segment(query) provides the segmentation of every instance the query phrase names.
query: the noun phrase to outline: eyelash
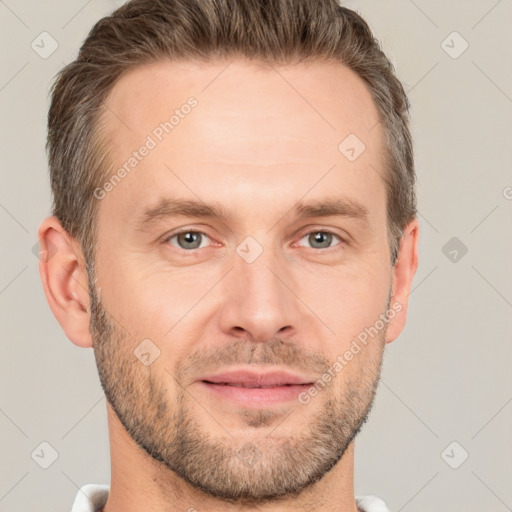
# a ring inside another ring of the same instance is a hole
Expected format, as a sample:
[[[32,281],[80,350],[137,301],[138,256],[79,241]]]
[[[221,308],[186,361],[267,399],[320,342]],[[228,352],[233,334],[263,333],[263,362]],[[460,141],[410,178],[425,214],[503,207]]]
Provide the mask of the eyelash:
[[[299,241],[312,234],[321,233],[331,235],[339,240],[338,244],[324,248],[316,248],[308,247],[315,251],[326,251],[339,249],[338,245],[342,245],[346,244],[346,240],[339,235],[327,229],[316,229],[307,232],[301,235]],[[186,233],[190,233],[199,234],[211,239],[206,233],[196,230],[188,229],[180,231],[166,237],[163,241],[164,244],[169,244],[170,240],[175,238],[182,234]],[[187,253],[193,253],[200,249],[202,249],[205,247],[201,247],[194,249],[189,249],[189,250],[181,248],[182,247],[173,246],[174,248]]]

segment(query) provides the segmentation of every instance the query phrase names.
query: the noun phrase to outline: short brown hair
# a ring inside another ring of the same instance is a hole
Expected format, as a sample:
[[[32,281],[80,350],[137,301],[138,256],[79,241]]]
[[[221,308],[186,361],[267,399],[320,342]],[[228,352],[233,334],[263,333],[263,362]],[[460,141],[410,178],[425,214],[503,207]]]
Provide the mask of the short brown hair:
[[[392,64],[384,54],[366,22],[356,12],[341,6],[334,0],[132,0],[95,24],[82,46],[76,59],[60,71],[52,87],[52,99],[49,111],[47,147],[53,196],[53,212],[68,233],[80,242],[87,262],[92,265],[95,251],[95,220],[98,204],[93,190],[106,179],[109,168],[107,141],[101,136],[101,115],[105,109],[105,100],[123,73],[137,66],[156,61],[200,60],[211,61],[217,58],[248,58],[271,64],[285,64],[309,60],[337,61],[345,65],[363,79],[375,102],[385,137],[385,152],[383,165],[387,192],[387,220],[391,262],[395,264],[404,227],[416,216],[415,175],[412,143],[408,122],[409,102]]]

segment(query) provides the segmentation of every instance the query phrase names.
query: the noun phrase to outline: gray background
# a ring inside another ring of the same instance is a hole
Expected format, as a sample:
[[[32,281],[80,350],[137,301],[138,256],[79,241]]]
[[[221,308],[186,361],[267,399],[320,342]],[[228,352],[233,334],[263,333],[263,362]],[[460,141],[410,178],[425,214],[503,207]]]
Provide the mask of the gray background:
[[[512,336],[512,190],[511,153],[512,117],[512,1],[353,0],[343,4],[359,11],[367,20],[395,65],[411,100],[417,169],[420,222],[420,261],[411,296],[408,323],[402,336],[386,348],[381,384],[371,418],[356,442],[356,494],[375,494],[384,498],[392,511],[512,511]],[[46,303],[38,272],[38,261],[33,252],[40,220],[50,213],[50,194],[44,145],[49,83],[56,72],[74,56],[93,23],[122,2],[93,0],[0,1],[0,33],[3,63],[0,70],[1,150],[0,232],[2,243],[0,278],[1,351],[0,358],[0,440],[1,446],[0,511],[69,511],[80,484],[109,482],[110,473],[105,402],[97,375],[92,351],[79,348],[66,339]],[[45,30],[59,43],[56,52],[44,59],[30,47]],[[46,470],[41,467],[52,452],[39,443],[48,442],[59,456]],[[465,40],[470,45],[461,55]]]

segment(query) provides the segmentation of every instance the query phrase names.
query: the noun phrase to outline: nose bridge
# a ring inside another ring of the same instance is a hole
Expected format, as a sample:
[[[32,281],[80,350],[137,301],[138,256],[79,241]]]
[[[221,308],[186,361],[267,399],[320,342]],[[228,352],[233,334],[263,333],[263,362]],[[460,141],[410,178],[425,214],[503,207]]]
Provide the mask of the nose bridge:
[[[280,276],[275,256],[272,256],[269,251],[265,256],[260,256],[257,260],[252,263],[248,263],[242,260],[236,261],[234,270],[241,285],[241,293],[247,305],[253,305],[264,311],[263,306],[267,305],[275,307],[283,306],[290,298],[287,296],[289,293],[283,283],[286,276]]]
[[[224,284],[224,289],[221,316],[221,326],[224,331],[235,331],[239,334],[241,329],[255,339],[263,341],[270,339],[286,328],[296,328],[299,315],[299,302],[285,283],[289,283],[291,274],[277,251],[262,247],[253,237],[248,237],[239,244],[233,257],[233,266],[228,278]]]

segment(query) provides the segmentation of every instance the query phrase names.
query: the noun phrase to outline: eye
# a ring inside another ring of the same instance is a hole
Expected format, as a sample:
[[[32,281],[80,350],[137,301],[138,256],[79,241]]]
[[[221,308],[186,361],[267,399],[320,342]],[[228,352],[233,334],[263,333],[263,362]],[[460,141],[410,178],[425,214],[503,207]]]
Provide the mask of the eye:
[[[174,234],[166,238],[163,242],[168,243],[172,246],[182,250],[189,251],[202,248],[208,245],[207,241],[211,238],[203,232],[191,230],[186,230]],[[314,249],[328,249],[340,244],[333,244],[336,239],[340,242],[345,242],[341,237],[329,231],[321,230],[316,230],[305,234],[299,241],[299,246],[304,239]]]
[[[207,235],[201,232],[197,231],[187,230],[175,234],[168,237],[165,241],[171,245],[180,249],[187,250],[198,249],[203,247],[202,242],[205,238],[210,239]],[[171,242],[175,240],[176,243]]]
[[[311,245],[313,249],[324,249],[332,247],[332,242],[336,239],[343,243],[343,239],[337,235],[328,231],[319,230],[310,232],[301,238],[299,242],[305,239]]]

